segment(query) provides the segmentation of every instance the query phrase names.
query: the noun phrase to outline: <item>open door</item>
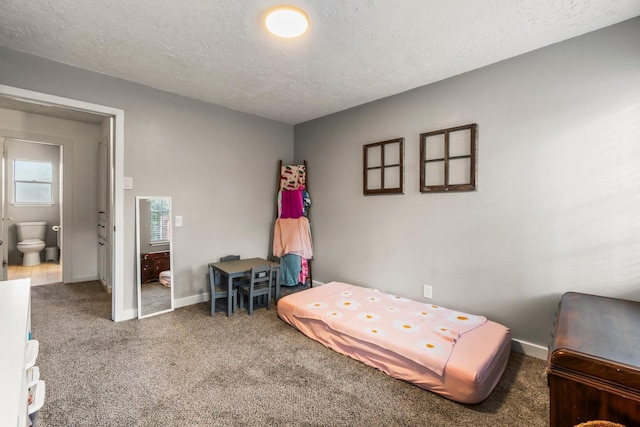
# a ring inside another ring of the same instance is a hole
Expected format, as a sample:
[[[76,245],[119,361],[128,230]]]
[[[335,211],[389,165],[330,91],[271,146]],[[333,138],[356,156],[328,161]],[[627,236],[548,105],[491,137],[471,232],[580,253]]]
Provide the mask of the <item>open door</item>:
[[[110,151],[112,134],[111,129],[111,123],[112,119],[108,118],[102,123],[103,135],[98,146],[98,163],[97,167],[98,175],[98,215],[97,219],[98,223],[98,277],[105,289],[110,293],[112,292],[111,271],[110,267],[112,262],[111,251],[109,250],[111,246],[111,234],[109,233],[110,205],[109,201],[110,195],[111,170],[110,165]]]
[[[2,264],[0,275],[0,281],[7,281],[8,257],[7,246],[4,245],[6,224],[5,219],[5,192],[6,180],[4,179],[5,173],[5,167],[6,159],[5,161],[4,138],[0,138],[0,149],[2,153],[2,160],[0,166],[0,176],[2,176],[2,182],[0,186],[0,215],[1,219],[0,232],[0,249]]]

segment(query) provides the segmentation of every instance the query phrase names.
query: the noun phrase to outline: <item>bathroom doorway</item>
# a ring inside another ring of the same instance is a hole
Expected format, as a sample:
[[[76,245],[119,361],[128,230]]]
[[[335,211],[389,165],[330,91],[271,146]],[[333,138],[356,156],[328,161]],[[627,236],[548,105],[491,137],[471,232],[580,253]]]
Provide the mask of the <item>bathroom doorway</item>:
[[[123,173],[124,167],[124,110],[111,107],[0,84],[0,109],[4,107],[8,111],[29,112],[74,120],[81,118],[94,118],[98,116],[102,118],[103,129],[108,137],[108,199],[107,226],[109,239],[105,245],[104,256],[107,284],[112,294],[112,320],[117,321],[127,320],[135,317],[137,311],[128,307],[132,304],[126,298],[133,285],[125,279],[124,270],[125,265],[124,256],[124,211]],[[70,252],[72,247],[62,241],[64,250],[61,256],[65,265],[63,279],[66,283],[68,275],[73,282],[81,280],[70,275],[76,265],[84,266],[82,261],[75,262],[74,254],[84,255],[83,251]],[[74,216],[70,210],[76,204],[64,202],[65,213],[63,227],[67,242],[73,240],[69,235],[69,230],[75,229],[77,223],[73,220]],[[30,139],[29,123],[20,121],[18,129],[10,131]],[[77,147],[73,148],[74,154],[70,153],[65,144],[65,157],[70,161],[75,158],[75,152]],[[65,167],[63,173],[67,182],[74,179],[67,180],[67,171],[73,168]],[[91,181],[85,180],[81,184],[87,184]],[[64,196],[66,198],[69,191],[65,191]],[[6,277],[5,267],[2,274]],[[10,120],[11,125],[16,124]]]
[[[3,235],[3,246],[7,280],[31,278],[32,287],[63,282],[63,261],[61,257],[62,227],[63,204],[62,193],[63,147],[58,144],[49,143],[41,140],[31,140],[4,138],[2,143],[3,147],[3,216],[4,220]],[[24,227],[23,230],[35,230],[36,235],[29,235],[29,244],[20,242],[17,224],[41,224],[41,226]]]

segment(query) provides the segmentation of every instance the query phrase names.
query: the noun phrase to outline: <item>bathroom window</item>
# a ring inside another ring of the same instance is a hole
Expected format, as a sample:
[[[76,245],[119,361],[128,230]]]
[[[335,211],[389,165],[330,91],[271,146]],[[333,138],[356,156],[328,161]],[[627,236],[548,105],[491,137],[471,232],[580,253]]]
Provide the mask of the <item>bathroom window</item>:
[[[44,162],[20,160],[14,160],[14,202],[17,204],[43,204],[52,205],[53,164],[49,162]]]
[[[156,199],[150,201],[151,231],[151,245],[165,244],[169,242],[170,237],[169,232],[170,234],[170,218],[169,201],[165,199]]]

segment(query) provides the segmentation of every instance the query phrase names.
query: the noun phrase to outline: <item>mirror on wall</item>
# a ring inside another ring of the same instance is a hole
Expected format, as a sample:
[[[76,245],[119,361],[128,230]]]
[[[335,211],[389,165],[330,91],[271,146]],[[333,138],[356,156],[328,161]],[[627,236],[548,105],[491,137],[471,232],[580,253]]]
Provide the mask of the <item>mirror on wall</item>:
[[[136,256],[138,300],[138,315],[139,319],[174,310],[172,270],[171,203],[171,197],[156,197],[136,196],[136,238],[137,252]]]

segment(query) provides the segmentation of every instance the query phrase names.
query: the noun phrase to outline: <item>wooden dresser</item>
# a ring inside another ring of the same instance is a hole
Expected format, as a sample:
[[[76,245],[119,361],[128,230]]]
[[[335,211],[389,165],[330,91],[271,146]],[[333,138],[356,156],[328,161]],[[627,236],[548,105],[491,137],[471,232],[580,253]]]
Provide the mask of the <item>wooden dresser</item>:
[[[170,270],[170,251],[165,251],[161,252],[153,252],[140,255],[141,283],[144,284],[158,281],[160,272]]]
[[[547,375],[550,392],[550,427],[570,427],[583,422],[594,420],[605,420],[620,423],[628,427],[640,425],[640,302],[637,302],[571,292],[563,295],[558,309],[555,330],[548,357]]]

